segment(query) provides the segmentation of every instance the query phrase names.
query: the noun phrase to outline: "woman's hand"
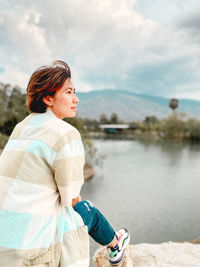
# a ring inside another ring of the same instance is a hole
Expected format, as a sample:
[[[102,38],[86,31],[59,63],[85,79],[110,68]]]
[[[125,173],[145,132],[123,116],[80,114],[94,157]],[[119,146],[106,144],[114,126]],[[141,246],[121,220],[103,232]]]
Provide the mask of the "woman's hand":
[[[82,200],[80,195],[78,196],[77,197],[72,199],[72,207],[74,207],[76,203],[80,202]]]

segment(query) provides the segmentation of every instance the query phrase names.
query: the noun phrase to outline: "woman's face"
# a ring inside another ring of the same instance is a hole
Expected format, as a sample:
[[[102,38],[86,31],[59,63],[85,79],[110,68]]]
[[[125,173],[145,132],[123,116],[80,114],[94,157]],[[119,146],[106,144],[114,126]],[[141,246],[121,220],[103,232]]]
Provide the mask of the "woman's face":
[[[77,104],[79,101],[78,97],[75,94],[75,89],[72,82],[70,78],[67,78],[60,90],[57,91],[54,96],[49,96],[48,99],[49,102],[48,103],[44,102],[47,104],[48,108],[50,108],[57,117],[61,119],[68,118],[72,118],[76,116],[77,106]]]

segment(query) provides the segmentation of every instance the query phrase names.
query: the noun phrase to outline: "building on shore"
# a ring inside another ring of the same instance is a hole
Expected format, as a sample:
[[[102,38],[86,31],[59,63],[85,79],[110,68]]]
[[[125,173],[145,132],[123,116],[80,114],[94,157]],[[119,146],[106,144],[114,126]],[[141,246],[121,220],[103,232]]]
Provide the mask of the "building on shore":
[[[120,133],[120,134],[125,132],[126,130],[130,128],[130,125],[128,124],[103,124],[99,125],[99,127],[103,133],[104,132],[110,134],[115,134]]]

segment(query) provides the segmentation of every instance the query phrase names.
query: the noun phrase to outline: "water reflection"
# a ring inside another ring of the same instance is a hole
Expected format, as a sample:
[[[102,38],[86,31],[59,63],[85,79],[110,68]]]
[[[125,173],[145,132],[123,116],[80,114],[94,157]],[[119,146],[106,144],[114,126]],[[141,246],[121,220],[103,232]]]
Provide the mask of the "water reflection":
[[[157,150],[161,150],[162,153],[166,154],[170,161],[170,165],[174,165],[178,164],[179,160],[180,162],[184,156],[185,152],[189,157],[196,157],[198,153],[199,156],[200,148],[200,143],[194,143],[183,141],[165,141],[159,140],[161,141],[155,140],[139,140],[138,142],[142,145],[144,146],[145,150],[150,150],[150,151],[155,148]]]
[[[166,241],[180,241],[193,240],[200,236],[200,211],[199,207],[200,197],[200,145],[178,142],[126,141],[102,140],[96,140],[95,144],[98,150],[106,156],[103,166],[97,170],[97,176],[85,184],[82,193],[84,198],[89,199],[95,203],[111,222],[115,229],[125,226],[130,230],[133,237],[132,243],[139,243],[143,242],[158,243]]]

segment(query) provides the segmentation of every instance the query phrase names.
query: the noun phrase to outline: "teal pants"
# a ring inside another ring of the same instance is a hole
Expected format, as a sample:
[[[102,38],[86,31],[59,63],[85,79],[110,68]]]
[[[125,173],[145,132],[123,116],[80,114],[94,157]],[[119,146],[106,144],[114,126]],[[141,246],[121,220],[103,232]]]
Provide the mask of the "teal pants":
[[[100,211],[93,206],[90,201],[80,201],[74,206],[74,210],[82,217],[84,224],[88,226],[88,231],[90,236],[98,243],[102,245],[106,245],[110,244],[113,239],[115,235],[115,232],[112,227],[106,219],[100,212]]]

